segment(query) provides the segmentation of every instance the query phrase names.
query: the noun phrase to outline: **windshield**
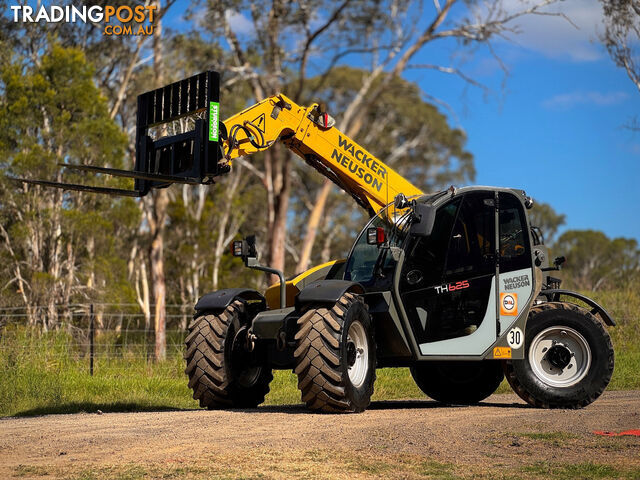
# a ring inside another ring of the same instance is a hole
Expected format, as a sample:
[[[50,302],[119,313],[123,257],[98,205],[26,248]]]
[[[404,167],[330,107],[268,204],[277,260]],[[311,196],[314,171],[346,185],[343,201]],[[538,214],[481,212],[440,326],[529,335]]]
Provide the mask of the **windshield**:
[[[345,272],[344,279],[358,282],[364,285],[372,285],[378,277],[382,278],[392,276],[397,260],[397,254],[395,260],[390,247],[402,247],[410,225],[411,209],[397,210],[393,205],[389,205],[379,212],[363,229],[355,243],[348,257]],[[382,227],[385,231],[385,236],[387,240],[384,245],[372,245],[367,243],[367,230],[372,227]]]

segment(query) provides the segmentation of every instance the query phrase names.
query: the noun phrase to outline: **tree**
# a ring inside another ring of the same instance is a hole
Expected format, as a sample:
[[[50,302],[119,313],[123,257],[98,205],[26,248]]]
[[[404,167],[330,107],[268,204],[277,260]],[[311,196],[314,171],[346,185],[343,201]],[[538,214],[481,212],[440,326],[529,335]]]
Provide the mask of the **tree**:
[[[57,190],[15,183],[3,177],[0,198],[0,232],[5,261],[2,266],[8,280],[0,288],[13,290],[26,308],[32,322],[40,321],[45,328],[55,327],[59,318],[55,304],[69,304],[72,299],[100,299],[104,295],[112,295],[112,301],[122,298],[115,287],[125,285],[122,275],[127,269],[117,268],[120,249],[130,236],[131,218],[136,222],[135,208],[130,200],[81,194],[73,195]],[[106,101],[93,82],[93,70],[80,50],[52,44],[34,60],[14,56],[3,63],[0,81],[0,168],[6,173],[19,177],[64,179],[57,165],[66,162],[109,166],[121,168],[126,138],[109,117]],[[122,187],[122,180],[106,180],[100,182]],[[47,306],[45,316],[35,317],[44,310],[35,310],[38,305]],[[65,180],[77,183],[77,175],[67,174]],[[131,290],[124,286],[123,296],[130,298]]]
[[[529,212],[530,225],[540,228],[543,234],[546,245],[553,245],[555,237],[559,228],[566,223],[566,215],[557,213],[550,204],[534,201],[534,206]]]
[[[640,56],[640,0],[600,0],[603,7],[605,30],[600,37],[612,59],[618,67],[624,68],[630,79],[640,91],[640,66],[637,61]]]
[[[556,244],[556,249],[558,253],[566,256],[567,260],[562,272],[562,277],[568,285],[581,290],[595,291],[607,288],[616,288],[627,284],[638,278],[640,271],[640,252],[637,241],[633,239],[621,238],[609,239],[603,232],[591,230],[570,230],[561,235]]]

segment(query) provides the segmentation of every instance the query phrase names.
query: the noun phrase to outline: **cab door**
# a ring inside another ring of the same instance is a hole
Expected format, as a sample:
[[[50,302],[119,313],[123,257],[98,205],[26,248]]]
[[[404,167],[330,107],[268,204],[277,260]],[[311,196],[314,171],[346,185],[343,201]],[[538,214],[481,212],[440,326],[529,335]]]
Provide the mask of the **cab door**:
[[[407,251],[399,284],[400,296],[419,350],[422,355],[480,355],[495,342],[497,330],[496,323],[496,304],[495,213],[494,192],[469,192],[438,209],[432,236],[410,240],[412,243]]]
[[[529,231],[525,211],[521,202],[512,192],[499,192],[499,236],[500,240],[499,249],[500,255],[499,268],[500,272],[499,279],[500,290],[499,295],[500,333],[508,332],[522,312],[526,312],[528,306],[532,300],[534,289],[534,276]],[[509,334],[509,345],[516,350],[523,346],[524,338],[522,332],[517,329]]]

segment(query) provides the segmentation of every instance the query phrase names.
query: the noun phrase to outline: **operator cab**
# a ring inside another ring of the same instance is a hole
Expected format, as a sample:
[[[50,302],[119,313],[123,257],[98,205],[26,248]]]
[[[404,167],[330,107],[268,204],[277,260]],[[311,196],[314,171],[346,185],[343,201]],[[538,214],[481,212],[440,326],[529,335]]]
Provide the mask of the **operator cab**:
[[[368,293],[392,291],[401,303],[400,311],[404,311],[406,325],[411,331],[417,348],[423,355],[444,353],[445,349],[463,355],[480,355],[517,317],[517,305],[506,305],[513,310],[499,309],[495,290],[504,291],[504,287],[496,287],[498,275],[504,282],[523,288],[509,298],[520,298],[521,310],[531,297],[533,281],[531,246],[524,204],[526,197],[518,191],[478,187],[445,191],[434,195],[412,198],[407,209],[399,210],[392,203],[373,217],[357,239],[347,259],[344,279],[361,283]],[[435,209],[435,219],[428,235],[414,235],[411,228],[418,203]],[[375,227],[385,229],[385,243],[372,244],[367,242],[367,232]],[[455,339],[471,336],[482,339],[473,349],[470,342],[455,343]],[[496,220],[496,203],[499,207]]]

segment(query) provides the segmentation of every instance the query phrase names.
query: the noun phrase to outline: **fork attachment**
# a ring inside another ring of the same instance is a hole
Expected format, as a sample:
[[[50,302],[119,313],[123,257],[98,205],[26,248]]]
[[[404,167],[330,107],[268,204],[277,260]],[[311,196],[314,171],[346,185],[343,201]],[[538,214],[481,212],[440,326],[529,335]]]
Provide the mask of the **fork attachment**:
[[[136,144],[136,159],[133,171],[86,165],[59,164],[69,169],[135,179],[134,189],[130,190],[27,179],[14,179],[27,183],[70,190],[139,197],[146,195],[152,188],[164,188],[173,183],[196,184],[211,184],[215,177],[228,172],[229,166],[218,163],[223,157],[219,141],[225,125],[220,122],[219,95],[219,72],[208,71],[139,95],[137,99]],[[167,135],[167,131],[175,128],[177,119],[187,121],[187,117],[192,117],[193,129],[182,133]]]

